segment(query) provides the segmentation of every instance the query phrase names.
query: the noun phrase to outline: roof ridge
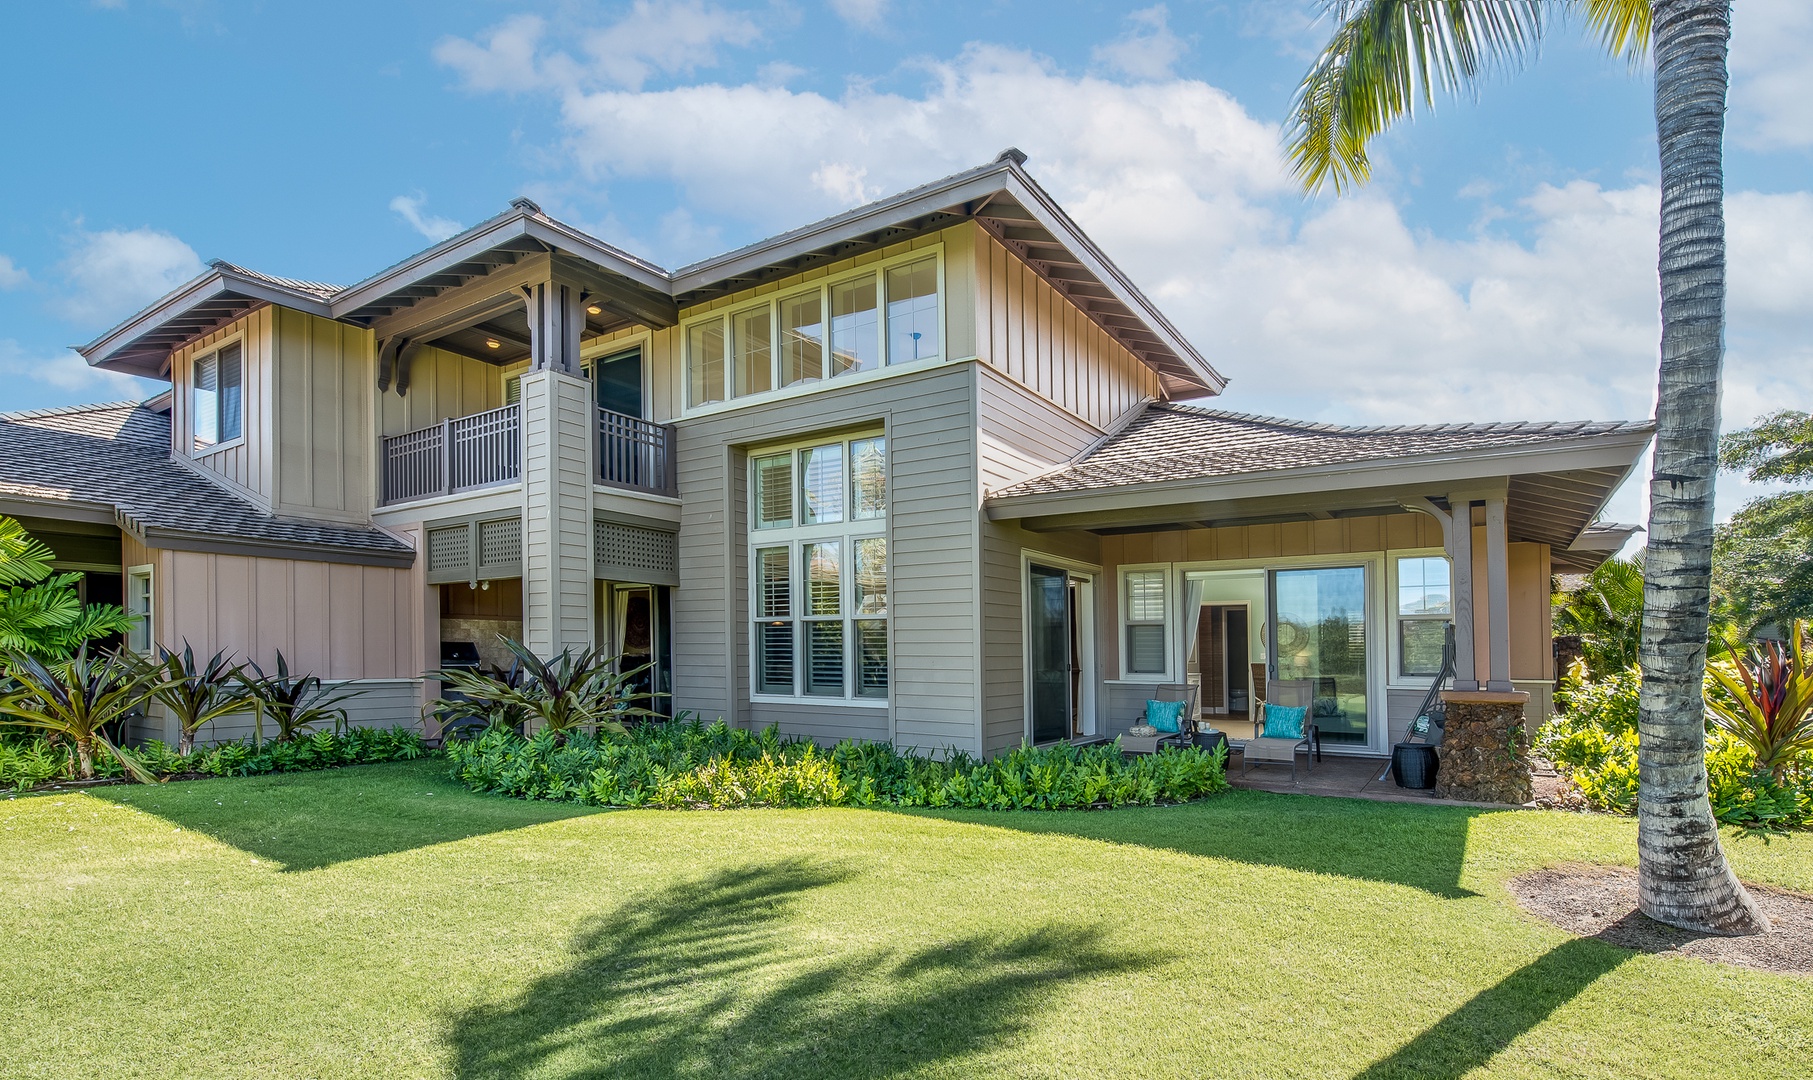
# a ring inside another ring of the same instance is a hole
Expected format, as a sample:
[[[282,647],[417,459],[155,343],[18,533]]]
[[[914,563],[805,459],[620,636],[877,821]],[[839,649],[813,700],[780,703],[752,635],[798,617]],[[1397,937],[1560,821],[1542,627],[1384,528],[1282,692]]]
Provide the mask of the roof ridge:
[[[112,402],[92,403],[0,412],[0,421],[8,422],[56,416],[65,416],[127,408],[137,409],[143,406],[144,402],[129,400],[121,400]]]
[[[274,275],[222,259],[214,259],[209,262],[210,267],[217,270],[225,270],[244,276],[291,288],[324,294],[323,298],[329,297],[345,290],[344,286],[318,281]]]
[[[1596,428],[1611,431],[1649,426],[1650,421],[1572,419],[1541,421],[1479,421],[1452,423],[1349,425],[1323,421],[1311,421],[1168,402],[1157,402],[1153,407],[1190,415],[1270,426],[1296,431],[1341,434],[1506,433],[1518,432],[1541,433],[1563,430]]]

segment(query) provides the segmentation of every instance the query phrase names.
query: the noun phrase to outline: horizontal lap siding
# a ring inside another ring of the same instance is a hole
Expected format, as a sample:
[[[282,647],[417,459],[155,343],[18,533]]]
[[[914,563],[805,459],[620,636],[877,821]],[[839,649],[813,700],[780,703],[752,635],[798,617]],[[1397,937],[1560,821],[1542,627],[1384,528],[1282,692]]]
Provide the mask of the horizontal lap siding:
[[[872,742],[888,741],[888,710],[874,707],[794,705],[767,703],[753,703],[750,708],[750,728],[761,729],[773,724],[789,735],[809,738],[827,747],[845,739]]]
[[[979,750],[976,623],[977,482],[974,461],[972,365],[954,364],[924,372],[679,423],[677,463],[683,508],[679,542],[680,587],[675,591],[673,639],[676,706],[742,724],[773,720],[790,732],[827,739],[866,730],[913,748]],[[892,673],[891,705],[887,711],[849,708],[832,713],[749,701],[745,472],[748,448],[862,425],[886,426],[889,441]]]

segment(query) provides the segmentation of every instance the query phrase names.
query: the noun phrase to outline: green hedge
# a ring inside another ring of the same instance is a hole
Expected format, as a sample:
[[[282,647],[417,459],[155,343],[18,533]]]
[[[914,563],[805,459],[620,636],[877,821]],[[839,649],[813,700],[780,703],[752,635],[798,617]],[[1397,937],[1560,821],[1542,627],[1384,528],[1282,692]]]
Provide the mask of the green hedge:
[[[1539,731],[1536,746],[1579,791],[1593,809],[1622,814],[1635,814],[1637,794],[1638,700],[1642,677],[1635,666],[1626,671],[1587,681],[1571,674],[1557,698],[1559,714]],[[1799,763],[1778,782],[1765,771],[1757,771],[1752,751],[1716,729],[1707,734],[1708,790],[1714,814],[1723,824],[1755,827],[1813,824],[1813,760]]]
[[[231,742],[198,749],[185,756],[159,740],[128,752],[159,777],[182,775],[245,776],[417,759],[427,752],[421,734],[413,728],[397,727],[389,729],[352,728],[343,732],[323,731],[305,735],[288,742],[266,742],[257,748],[251,742]],[[76,778],[73,750],[66,745],[37,735],[0,737],[0,786],[21,790],[49,782]],[[96,764],[97,775],[117,779],[124,771],[118,760],[103,752]]]
[[[454,778],[476,791],[614,807],[681,809],[844,806],[957,807],[997,810],[1040,810],[1153,804],[1191,800],[1226,788],[1224,752],[1174,748],[1134,759],[1124,758],[1117,744],[1083,747],[1021,748],[984,762],[962,752],[938,759],[900,752],[885,744],[847,741],[825,751],[809,741],[783,738],[775,727],[755,732],[691,720],[638,726],[626,736],[598,738],[578,733],[562,743],[546,732],[527,738],[495,727],[471,742],[450,743],[445,750]]]

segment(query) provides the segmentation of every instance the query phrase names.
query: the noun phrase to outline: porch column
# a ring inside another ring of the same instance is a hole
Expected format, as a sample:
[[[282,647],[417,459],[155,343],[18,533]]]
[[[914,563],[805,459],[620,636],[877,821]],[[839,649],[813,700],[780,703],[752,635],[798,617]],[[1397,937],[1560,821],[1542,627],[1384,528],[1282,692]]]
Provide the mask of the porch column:
[[[1452,570],[1451,592],[1456,646],[1454,688],[1460,691],[1479,690],[1475,669],[1475,639],[1473,601],[1472,544],[1472,502],[1469,496],[1451,494],[1449,498],[1451,520],[1446,531],[1446,544]]]
[[[553,370],[576,376],[581,373],[580,361],[581,339],[585,326],[582,289],[574,284],[552,279],[521,287],[525,298],[531,341],[531,371]]]
[[[1508,561],[1506,529],[1506,498],[1502,495],[1487,498],[1485,505],[1485,530],[1486,534],[1489,665],[1486,689],[1495,692],[1509,692],[1513,690],[1510,671]]]
[[[540,657],[552,657],[566,649],[589,650],[594,644],[593,449],[596,421],[588,382],[564,371],[541,366],[539,354],[536,367],[521,377],[521,397],[523,444],[523,572],[525,644]]]

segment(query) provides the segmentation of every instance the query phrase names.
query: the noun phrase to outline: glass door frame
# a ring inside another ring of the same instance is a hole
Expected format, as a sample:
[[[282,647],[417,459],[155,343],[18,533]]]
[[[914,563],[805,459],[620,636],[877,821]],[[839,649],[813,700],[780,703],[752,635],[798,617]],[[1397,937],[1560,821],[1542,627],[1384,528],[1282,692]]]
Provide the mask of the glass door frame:
[[[1363,743],[1331,743],[1324,746],[1325,754],[1379,756],[1389,753],[1388,675],[1389,653],[1387,633],[1390,623],[1386,585],[1386,551],[1371,551],[1339,554],[1293,556],[1208,562],[1181,562],[1173,564],[1176,625],[1181,626],[1187,597],[1187,576],[1224,571],[1264,571],[1264,608],[1248,614],[1261,620],[1268,681],[1276,676],[1276,659],[1272,641],[1272,571],[1327,568],[1358,567],[1364,569],[1365,615],[1369,622],[1366,644],[1367,740]],[[1183,634],[1173,631],[1175,670],[1184,671],[1188,660],[1188,643],[1181,640]]]
[[[1071,729],[1086,737],[1099,735],[1102,727],[1099,708],[1102,678],[1099,659],[1100,591],[1103,574],[1099,566],[1023,548],[1019,568],[1019,583],[1022,600],[1021,612],[1023,683],[1023,740],[1030,745],[1033,738],[1034,696],[1031,624],[1033,609],[1030,576],[1033,565],[1062,572],[1075,600],[1071,630],[1077,653],[1076,683],[1077,691]]]

